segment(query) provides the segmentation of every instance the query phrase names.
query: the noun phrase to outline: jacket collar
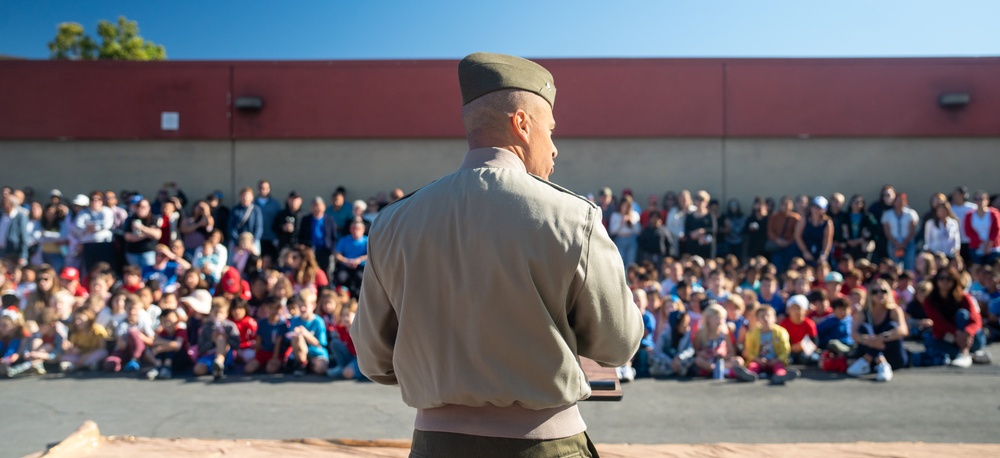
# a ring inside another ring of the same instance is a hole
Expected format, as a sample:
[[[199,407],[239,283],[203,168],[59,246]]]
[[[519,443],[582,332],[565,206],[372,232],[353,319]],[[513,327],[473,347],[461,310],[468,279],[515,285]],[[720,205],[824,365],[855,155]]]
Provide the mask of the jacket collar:
[[[515,170],[527,173],[524,163],[512,152],[505,149],[493,147],[486,147],[471,150],[467,152],[459,170],[487,167],[501,168]]]

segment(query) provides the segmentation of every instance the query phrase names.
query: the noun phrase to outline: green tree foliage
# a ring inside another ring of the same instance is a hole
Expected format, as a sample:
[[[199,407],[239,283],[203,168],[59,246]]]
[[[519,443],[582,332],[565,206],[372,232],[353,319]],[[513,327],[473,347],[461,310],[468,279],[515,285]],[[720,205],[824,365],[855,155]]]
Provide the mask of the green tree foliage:
[[[84,32],[83,27],[77,23],[63,23],[58,25],[56,38],[48,44],[51,60],[128,60],[133,61],[166,60],[165,47],[143,39],[139,34],[139,28],[136,22],[120,16],[116,23],[103,20],[98,22],[97,33],[101,41],[99,44]]]

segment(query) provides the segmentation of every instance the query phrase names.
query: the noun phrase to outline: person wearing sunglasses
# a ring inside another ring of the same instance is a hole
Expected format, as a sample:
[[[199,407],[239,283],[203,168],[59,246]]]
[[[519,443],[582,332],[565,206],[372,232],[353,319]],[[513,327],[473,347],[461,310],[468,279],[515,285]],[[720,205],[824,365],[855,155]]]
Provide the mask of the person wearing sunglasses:
[[[965,368],[970,367],[973,363],[988,364],[991,360],[990,354],[982,349],[985,345],[985,335],[982,329],[982,320],[979,309],[971,295],[965,292],[965,279],[953,266],[936,274],[932,292],[924,302],[924,309],[928,318],[933,322],[930,333],[925,335],[925,345],[927,349],[921,360],[921,365],[932,365],[949,364],[953,366]]]
[[[886,280],[878,278],[869,285],[867,304],[853,316],[854,327],[852,336],[859,346],[860,357],[846,370],[848,375],[860,377],[871,373],[873,363],[876,373],[876,381],[887,382],[893,378],[893,370],[906,367],[908,362],[907,352],[903,347],[903,340],[908,334],[908,328],[903,310],[895,302],[891,288]]]

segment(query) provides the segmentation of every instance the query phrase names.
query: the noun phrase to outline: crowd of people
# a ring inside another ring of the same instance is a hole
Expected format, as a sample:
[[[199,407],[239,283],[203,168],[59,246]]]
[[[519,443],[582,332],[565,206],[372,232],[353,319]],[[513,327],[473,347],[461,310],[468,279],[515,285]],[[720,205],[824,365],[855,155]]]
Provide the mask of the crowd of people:
[[[767,199],[756,197],[747,213],[735,197],[722,206],[705,191],[651,195],[643,208],[626,188],[618,198],[608,187],[589,197],[602,209],[604,226],[618,247],[646,329],[641,348],[631,364],[616,369],[622,381],[645,376],[701,376],[752,381],[764,376],[779,384],[796,376],[804,365],[888,382],[903,367],[950,364],[961,367],[991,362],[985,344],[1000,337],[1000,266],[1000,212],[987,192],[957,188],[949,195],[933,194],[930,209],[922,218],[892,186],[884,186],[876,203],[868,206],[860,194]],[[367,230],[380,208],[403,197],[403,190],[349,203],[342,187],[329,198],[315,197],[303,208],[303,197],[293,190],[282,203],[271,195],[270,182],[260,181],[256,189],[242,188],[232,209],[224,205],[221,191],[194,202],[172,181],[150,199],[133,192],[96,191],[67,200],[55,189],[46,200],[37,200],[32,189],[3,188],[0,227],[2,314],[0,321],[0,374],[10,377],[83,370],[135,373],[151,380],[189,374],[219,378],[228,372],[318,374],[337,379],[362,379],[349,333],[367,257]],[[908,338],[925,344],[918,353],[903,346]]]
[[[1000,251],[1000,199],[980,190],[971,194],[963,187],[930,196],[930,209],[922,218],[910,207],[907,195],[886,184],[877,202],[867,206],[862,195],[785,196],[776,201],[755,196],[750,212],[743,212],[739,199],[730,199],[723,207],[705,191],[651,195],[644,209],[626,188],[618,199],[608,187],[600,190],[594,200],[603,210],[604,224],[622,256],[635,303],[643,313],[646,337],[632,364],[616,369],[623,382],[641,376],[704,376],[752,381],[764,376],[779,384],[800,375],[799,367],[812,366],[857,377],[873,374],[876,381],[890,381],[895,370],[913,366],[950,365],[963,368],[992,362],[985,344],[1000,339],[1000,266],[996,265]],[[906,339],[924,344],[904,346]]]

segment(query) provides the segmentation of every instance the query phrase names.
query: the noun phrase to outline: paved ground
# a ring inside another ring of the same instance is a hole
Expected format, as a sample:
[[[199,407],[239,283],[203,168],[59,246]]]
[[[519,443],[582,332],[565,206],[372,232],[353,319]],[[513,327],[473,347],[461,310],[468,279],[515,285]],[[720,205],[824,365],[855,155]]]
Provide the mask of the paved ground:
[[[702,380],[640,380],[626,385],[623,402],[582,402],[581,408],[596,443],[745,443],[897,441],[1000,443],[1000,367],[996,364],[964,370],[946,367],[899,370],[891,383],[883,384],[806,371],[802,378],[783,387]],[[132,378],[86,375],[68,377],[54,376],[0,381],[3,441],[0,456],[23,456],[64,438],[89,418],[97,422],[103,434],[166,437],[285,439],[296,438],[409,439],[415,412],[401,404],[398,389],[368,383],[332,382],[316,377],[231,377],[214,384],[203,378],[149,382]],[[1000,356],[1000,345],[992,345],[992,353]]]

